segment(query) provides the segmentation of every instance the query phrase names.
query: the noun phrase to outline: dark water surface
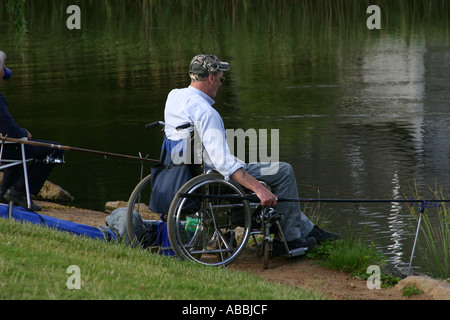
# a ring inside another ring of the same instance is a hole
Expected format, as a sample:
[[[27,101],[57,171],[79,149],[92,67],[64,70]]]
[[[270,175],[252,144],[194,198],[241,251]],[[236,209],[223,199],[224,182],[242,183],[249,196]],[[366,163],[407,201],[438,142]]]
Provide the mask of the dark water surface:
[[[429,187],[446,191],[450,184],[450,93],[450,66],[449,5],[443,2],[425,7],[425,1],[377,1],[381,8],[381,30],[369,30],[366,25],[368,1],[76,1],[29,2],[27,9],[28,32],[20,49],[15,48],[12,21],[1,2],[0,11],[2,35],[0,49],[8,53],[8,65],[14,72],[13,80],[1,84],[0,90],[8,99],[10,110],[18,123],[29,130],[35,138],[57,141],[65,145],[132,155],[144,154],[158,159],[162,135],[159,130],[145,131],[144,124],[162,119],[165,99],[171,88],[188,86],[187,68],[192,57],[199,53],[213,53],[233,65],[216,99],[216,106],[223,116],[227,128],[280,129],[280,159],[292,164],[297,175],[301,197],[398,199],[413,196],[411,190],[417,187],[421,196],[430,197]],[[66,164],[56,169],[50,179],[70,191],[76,199],[75,204],[101,210],[107,201],[127,200],[140,175],[140,162],[70,151],[66,155]],[[379,203],[359,204],[321,204],[327,220],[332,221],[333,230],[343,234],[362,234],[375,241],[394,263],[403,267],[408,262],[412,243],[409,210],[405,204]],[[68,30],[66,9],[72,3],[81,7],[82,30]]]

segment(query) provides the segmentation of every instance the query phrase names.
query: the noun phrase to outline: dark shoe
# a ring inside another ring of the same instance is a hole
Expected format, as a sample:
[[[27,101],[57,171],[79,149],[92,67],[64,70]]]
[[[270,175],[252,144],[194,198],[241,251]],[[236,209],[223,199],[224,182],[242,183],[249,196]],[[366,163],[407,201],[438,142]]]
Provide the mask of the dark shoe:
[[[305,248],[311,248],[317,245],[317,242],[315,238],[311,237],[306,237],[308,238],[302,238],[292,241],[287,242],[289,249],[294,250],[292,249]]]
[[[8,203],[8,201],[3,198],[4,194],[4,192],[5,194],[7,189],[0,188],[0,203]]]
[[[318,244],[322,242],[322,241],[331,240],[337,240],[341,237],[339,235],[325,230],[315,225],[312,230],[308,235],[308,237],[310,237],[314,238],[317,242]]]
[[[9,188],[3,196],[4,199],[9,202],[13,202],[14,204],[24,208],[28,208],[27,199],[26,194],[23,192],[19,192],[14,189],[15,188]],[[41,211],[41,207],[37,205],[32,201],[31,202],[31,206],[30,210],[35,211]]]
[[[315,239],[311,237],[307,237],[309,238],[302,238],[292,241],[288,241],[287,243],[289,250],[293,250],[301,248],[305,248],[310,249],[317,245],[317,243]],[[273,243],[273,250],[274,254],[283,254],[287,253],[285,248],[283,242],[279,240],[274,240]]]

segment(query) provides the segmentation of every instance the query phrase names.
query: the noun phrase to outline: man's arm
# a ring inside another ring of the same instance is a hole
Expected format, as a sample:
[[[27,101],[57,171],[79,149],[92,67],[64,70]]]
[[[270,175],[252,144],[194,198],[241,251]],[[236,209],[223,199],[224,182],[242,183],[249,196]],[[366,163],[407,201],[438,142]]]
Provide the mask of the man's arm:
[[[12,116],[9,111],[6,99],[0,94],[0,128],[1,134],[5,136],[7,135],[12,138],[21,138],[30,136],[29,132],[25,129],[16,124]]]
[[[261,201],[261,205],[268,207],[274,207],[277,203],[277,197],[269,190],[255,178],[242,169],[238,169],[236,172],[231,175],[232,179],[240,184],[256,193],[256,195]]]

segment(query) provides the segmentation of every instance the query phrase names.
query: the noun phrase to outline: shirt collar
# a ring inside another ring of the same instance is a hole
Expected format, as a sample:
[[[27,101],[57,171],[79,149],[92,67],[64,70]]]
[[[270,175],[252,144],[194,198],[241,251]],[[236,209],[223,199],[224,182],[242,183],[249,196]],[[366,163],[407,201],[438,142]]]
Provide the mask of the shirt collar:
[[[211,106],[215,104],[215,101],[205,93],[192,86],[189,86],[188,89],[199,95],[207,101]]]

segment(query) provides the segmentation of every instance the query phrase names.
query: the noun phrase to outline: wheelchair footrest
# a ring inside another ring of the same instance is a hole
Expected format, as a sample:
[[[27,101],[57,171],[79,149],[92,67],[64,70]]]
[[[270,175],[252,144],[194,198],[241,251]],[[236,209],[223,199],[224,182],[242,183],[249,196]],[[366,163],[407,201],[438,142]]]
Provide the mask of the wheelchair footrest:
[[[305,247],[303,248],[298,248],[290,250],[288,251],[290,252],[286,253],[281,254],[281,255],[289,258],[304,255],[306,252],[307,248]]]

